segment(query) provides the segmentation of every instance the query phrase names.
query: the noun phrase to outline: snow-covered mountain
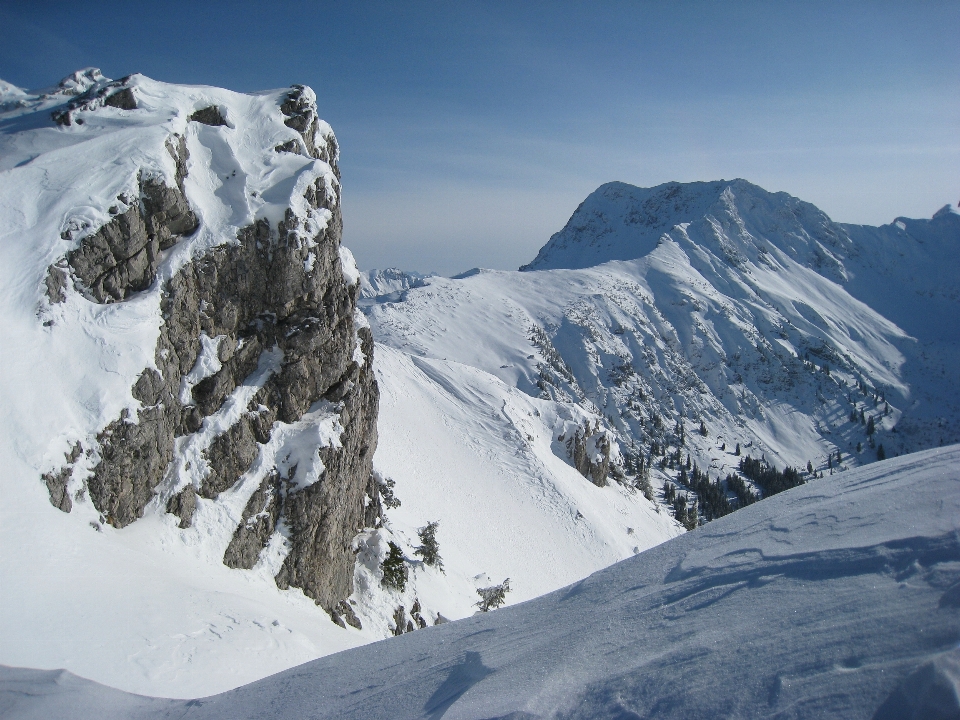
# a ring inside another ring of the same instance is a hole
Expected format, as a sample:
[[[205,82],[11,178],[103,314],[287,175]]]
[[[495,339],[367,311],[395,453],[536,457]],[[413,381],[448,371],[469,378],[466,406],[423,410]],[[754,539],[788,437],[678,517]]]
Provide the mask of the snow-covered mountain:
[[[186,719],[296,717],[377,720],[424,718],[562,718],[566,719],[736,717],[771,718],[956,718],[960,712],[960,445],[890,460],[799,487],[752,506],[536,600],[480,616],[330,656],[224,694],[192,701],[157,700],[124,694],[61,672],[0,669],[0,709],[10,718]]]
[[[397,297],[405,290],[421,285],[425,275],[415,272],[402,270],[395,268],[390,268],[383,270],[370,270],[362,273],[360,278],[361,286],[360,297],[365,300],[385,299],[390,296]]]
[[[359,303],[397,298],[426,279],[400,272],[360,275],[340,238],[338,147],[331,128],[318,118],[312,91],[299,87],[248,95],[207,87],[170,85],[137,75],[113,82],[92,69],[76,73],[48,90],[29,92],[3,84],[0,119],[0,413],[3,503],[0,507],[0,663],[43,668],[63,667],[127,691],[186,697],[222,691],[325,654],[476,612],[478,590],[510,580],[508,603],[534,598],[683,532],[676,520],[629,485],[597,485],[581,473],[605,474],[620,452],[594,412],[579,405],[534,397],[477,368],[374,346]],[[443,570],[418,557],[418,529],[436,521]],[[408,578],[402,590],[381,583],[391,542],[404,554]]]
[[[684,424],[684,451],[702,468],[722,477],[738,463],[734,448],[777,464],[828,472],[839,452],[843,468],[875,460],[880,443],[888,456],[960,440],[960,377],[955,360],[960,322],[960,215],[946,207],[931,220],[900,220],[881,228],[837,225],[809,203],[740,181],[672,184],[646,189],[611,182],[592,194],[522,273],[475,271],[454,279],[427,278],[424,288],[408,290],[401,302],[386,302],[367,311],[378,341],[416,355],[453,360],[481,368],[529,394],[574,401],[603,415],[629,455],[657,461],[664,449],[677,450],[680,424]],[[867,433],[871,416],[877,433]]]

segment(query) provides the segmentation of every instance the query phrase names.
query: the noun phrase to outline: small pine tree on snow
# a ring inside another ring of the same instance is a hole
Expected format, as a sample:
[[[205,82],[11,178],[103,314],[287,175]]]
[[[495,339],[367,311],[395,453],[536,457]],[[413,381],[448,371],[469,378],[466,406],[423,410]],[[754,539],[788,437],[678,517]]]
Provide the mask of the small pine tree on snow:
[[[808,473],[812,474],[813,473],[813,469],[812,462],[808,460],[807,467],[807,469]]]
[[[739,442],[738,444],[737,442],[735,450],[735,454],[736,456],[740,456],[741,454],[741,450]]]
[[[858,441],[856,450],[858,454],[862,452],[862,442],[860,442]]]
[[[387,556],[381,564],[381,570],[383,574],[382,584],[386,587],[395,589],[401,592],[405,589],[405,585],[407,580],[407,570],[402,552],[399,546],[391,541],[389,544],[389,552]]]
[[[866,429],[868,436],[872,436],[875,431],[875,424],[873,416],[870,416],[867,422]]]
[[[885,451],[882,443],[877,446],[877,461],[881,461],[886,459]]]
[[[504,604],[506,593],[510,591],[509,578],[507,578],[501,584],[485,588],[478,588],[477,592],[481,599],[475,605],[483,612],[488,612],[489,610],[497,608]]]
[[[704,421],[702,420],[701,420],[699,432],[700,432],[701,436],[706,437],[708,434],[707,428]]]
[[[388,509],[394,509],[401,506],[401,502],[394,494],[395,481],[389,478],[383,477],[378,473],[374,473],[374,480],[377,485],[380,494],[382,505]]]
[[[418,534],[421,544],[414,552],[422,558],[425,564],[434,567],[443,572],[443,565],[442,560],[439,554],[439,545],[435,535],[439,524],[438,521],[433,521],[418,529]]]

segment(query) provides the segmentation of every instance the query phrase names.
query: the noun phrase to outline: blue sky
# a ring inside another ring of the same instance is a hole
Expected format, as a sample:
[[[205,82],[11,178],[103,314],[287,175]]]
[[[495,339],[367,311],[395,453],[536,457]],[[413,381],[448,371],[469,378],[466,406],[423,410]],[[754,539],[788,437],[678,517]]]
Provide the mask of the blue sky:
[[[163,81],[217,85],[247,91],[305,83],[317,90],[321,115],[333,125],[341,144],[346,242],[363,268],[393,266],[448,274],[476,266],[510,269],[530,260],[591,190],[612,179],[647,186],[664,182],[743,177],[772,191],[783,190],[816,204],[837,221],[882,224],[899,215],[925,217],[960,197],[960,2],[596,2],[263,3],[15,3],[0,0],[0,77],[23,87],[49,86],[77,68],[94,65],[113,78],[137,71]]]

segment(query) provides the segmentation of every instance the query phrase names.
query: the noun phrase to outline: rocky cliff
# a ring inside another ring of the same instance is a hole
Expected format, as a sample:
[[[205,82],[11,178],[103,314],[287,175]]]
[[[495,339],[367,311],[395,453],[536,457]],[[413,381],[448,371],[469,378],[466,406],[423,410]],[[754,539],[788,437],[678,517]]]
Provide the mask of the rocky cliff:
[[[181,530],[190,529],[198,515],[217,515],[216,528],[232,525],[222,562],[238,569],[271,562],[279,587],[296,587],[331,612],[353,592],[353,538],[366,522],[377,522],[378,489],[371,472],[377,434],[378,391],[372,368],[374,340],[358,308],[359,276],[349,252],[343,248],[337,142],[330,128],[318,118],[313,92],[301,85],[260,99],[252,111],[234,98],[171,89],[136,75],[113,83],[91,70],[71,77],[24,109],[49,112],[49,124],[63,132],[86,132],[99,122],[126,130],[158,112],[158,95],[180,120],[162,127],[164,157],[135,168],[133,187],[110,198],[102,223],[68,221],[60,234],[62,252],[46,267],[40,315],[54,316],[60,304],[116,305],[155,302],[157,327],[151,361],[129,386],[132,401],[90,437],[77,438],[64,464],[43,474],[52,504],[66,512],[87,496],[103,522],[121,529],[153,510],[173,514]],[[96,166],[74,169],[77,181],[96,183],[106,157]],[[268,177],[290,167],[285,183],[252,183],[253,169]],[[159,146],[155,132],[134,150],[148,156]],[[199,189],[192,203],[191,185],[212,189],[218,208]],[[218,209],[230,211],[232,223],[218,222]],[[274,128],[272,136],[257,130],[267,122]]]

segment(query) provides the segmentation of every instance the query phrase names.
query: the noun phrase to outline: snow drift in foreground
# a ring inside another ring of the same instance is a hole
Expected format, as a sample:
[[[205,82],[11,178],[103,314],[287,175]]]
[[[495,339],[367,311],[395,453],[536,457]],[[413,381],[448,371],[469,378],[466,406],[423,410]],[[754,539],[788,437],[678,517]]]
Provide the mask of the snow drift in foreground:
[[[0,712],[7,718],[365,718],[640,718],[742,717],[955,718],[960,707],[960,447],[952,446],[874,464],[785,492],[599,572],[578,583],[528,603],[324,658],[219,696],[189,702],[149,699],[120,693],[63,672],[3,668]]]

